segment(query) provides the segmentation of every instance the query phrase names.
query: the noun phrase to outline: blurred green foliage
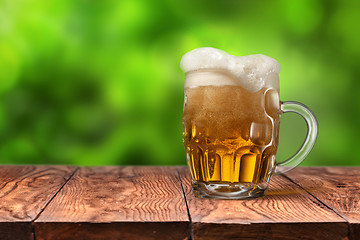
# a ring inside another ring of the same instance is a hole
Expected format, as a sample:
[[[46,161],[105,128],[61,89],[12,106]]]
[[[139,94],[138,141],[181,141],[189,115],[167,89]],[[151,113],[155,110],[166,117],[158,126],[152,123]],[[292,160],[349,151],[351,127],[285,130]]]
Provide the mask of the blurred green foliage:
[[[308,105],[318,117],[320,129],[317,144],[303,165],[359,165],[358,156],[354,148],[359,142],[360,98],[357,93],[359,89],[360,61],[360,6],[359,1],[313,0],[277,0],[273,1],[257,0],[212,0],[184,1],[166,0],[158,1],[136,0],[103,0],[99,1],[83,0],[0,0],[0,163],[71,164],[95,165],[116,164],[185,164],[185,156],[181,138],[184,76],[179,67],[181,56],[191,49],[208,46],[222,49],[234,55],[244,55],[262,53],[277,59],[283,68],[280,75],[282,100],[296,100]],[[284,159],[296,151],[305,136],[305,124],[301,118],[284,115],[282,119],[278,160]]]

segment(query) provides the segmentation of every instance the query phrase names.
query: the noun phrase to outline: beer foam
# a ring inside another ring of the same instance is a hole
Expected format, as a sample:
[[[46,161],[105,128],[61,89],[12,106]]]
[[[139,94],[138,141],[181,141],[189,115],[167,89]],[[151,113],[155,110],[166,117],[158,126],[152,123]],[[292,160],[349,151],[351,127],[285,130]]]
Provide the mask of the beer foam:
[[[215,86],[234,85],[239,85],[251,92],[257,92],[265,86],[279,90],[279,82],[278,75],[280,71],[280,64],[274,59],[265,55],[260,54],[244,56],[233,56],[221,50],[209,47],[195,49],[187,53],[182,57],[180,65],[182,70],[187,74],[185,82],[185,87],[190,87],[207,86],[211,85]],[[224,76],[217,75],[211,76],[208,74],[197,74],[197,76],[190,76],[196,72],[205,72],[200,70],[222,70],[228,72],[228,76],[222,75]]]

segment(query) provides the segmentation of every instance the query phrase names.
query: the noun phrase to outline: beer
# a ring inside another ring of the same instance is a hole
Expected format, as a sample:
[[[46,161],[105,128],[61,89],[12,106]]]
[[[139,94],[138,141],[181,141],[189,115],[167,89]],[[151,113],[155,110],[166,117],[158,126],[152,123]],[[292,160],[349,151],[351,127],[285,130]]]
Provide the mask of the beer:
[[[204,197],[237,198],[244,198],[262,195],[267,188],[267,184],[275,168],[275,155],[277,150],[280,108],[280,102],[278,97],[279,87],[278,75],[279,71],[279,66],[276,60],[263,55],[253,55],[242,57],[237,57],[230,55],[223,51],[211,48],[200,48],[185,54],[181,62],[181,66],[185,73],[185,93],[183,119],[183,141],[186,152],[186,156],[192,179],[192,185],[195,195]]]
[[[257,92],[250,92],[239,86],[202,86],[194,88],[185,87],[185,96],[186,102],[184,106],[183,121],[183,140],[192,177],[196,181],[206,182],[251,183],[266,182],[274,167],[276,150],[278,143],[279,111],[272,100],[271,95],[278,92],[273,89],[263,89]]]
[[[295,102],[279,102],[279,79],[280,65],[276,60],[261,54],[237,57],[218,49],[210,48],[199,48],[186,53],[181,60],[181,68],[186,73],[184,87],[185,91],[183,121],[183,141],[186,152],[186,156],[192,179],[191,185],[195,196],[204,197],[230,199],[242,199],[261,196],[266,192],[270,178],[275,170],[275,165],[280,166],[276,171],[285,172],[301,163],[314,145],[317,135],[317,122],[313,113],[303,104]],[[308,128],[307,136],[303,144],[296,154],[289,159],[279,163],[274,162],[278,144],[280,113],[294,112],[302,116],[306,121]],[[290,164],[294,164],[286,169],[280,167]]]

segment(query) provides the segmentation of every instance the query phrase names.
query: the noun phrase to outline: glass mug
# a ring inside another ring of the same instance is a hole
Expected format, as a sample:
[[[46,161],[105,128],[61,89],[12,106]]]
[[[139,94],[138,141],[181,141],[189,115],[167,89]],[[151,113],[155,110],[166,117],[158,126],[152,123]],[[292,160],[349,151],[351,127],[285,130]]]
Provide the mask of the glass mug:
[[[193,88],[185,87],[185,92],[183,118],[183,142],[186,152],[187,163],[191,173],[193,193],[198,197],[204,197],[226,199],[242,199],[262,196],[266,192],[269,181],[274,172],[281,173],[288,171],[300,164],[311,150],[315,142],[318,130],[317,121],[313,113],[303,104],[296,102],[280,102],[278,90],[272,87],[263,87],[260,91],[250,92],[239,86],[232,85],[216,86],[208,86],[200,86]],[[278,146],[280,115],[287,112],[295,112],[305,119],[308,131],[304,143],[294,156],[284,162],[276,162],[275,157]],[[205,69],[186,73],[185,82],[199,77],[203,79],[216,77],[226,78],[227,71]]]

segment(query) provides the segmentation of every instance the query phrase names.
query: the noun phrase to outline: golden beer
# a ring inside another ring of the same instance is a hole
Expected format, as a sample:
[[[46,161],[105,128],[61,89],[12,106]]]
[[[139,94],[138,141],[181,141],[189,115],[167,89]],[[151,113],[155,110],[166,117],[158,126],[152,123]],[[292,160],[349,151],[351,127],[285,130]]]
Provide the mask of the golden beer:
[[[185,147],[187,162],[191,175],[191,185],[195,196],[202,197],[230,199],[243,199],[263,196],[268,187],[268,183],[275,170],[281,173],[291,170],[303,161],[314,145],[318,130],[316,118],[309,108],[299,102],[279,102],[279,79],[280,65],[276,60],[267,56],[260,54],[236,57],[216,48],[205,47],[195,49],[187,53],[182,57],[180,65],[185,74],[185,80],[184,87],[185,91],[183,119],[183,142]],[[281,162],[275,162],[275,157],[278,146],[280,115],[287,112],[296,113],[303,117],[306,122],[308,131],[304,142],[298,151],[290,158]]]
[[[186,150],[187,160],[193,180],[206,183],[256,183],[267,182],[272,173],[275,166],[275,156],[278,144],[278,138],[279,118],[280,114],[278,98],[273,96],[278,94],[277,90],[264,88],[257,92],[250,92],[239,86],[202,86],[194,88],[185,87],[185,100],[183,116],[183,142]]]

